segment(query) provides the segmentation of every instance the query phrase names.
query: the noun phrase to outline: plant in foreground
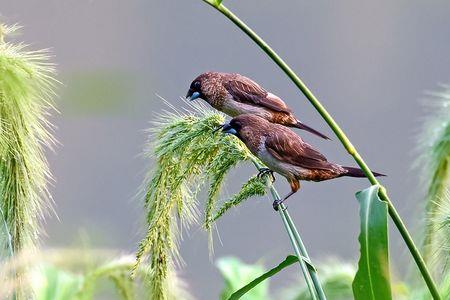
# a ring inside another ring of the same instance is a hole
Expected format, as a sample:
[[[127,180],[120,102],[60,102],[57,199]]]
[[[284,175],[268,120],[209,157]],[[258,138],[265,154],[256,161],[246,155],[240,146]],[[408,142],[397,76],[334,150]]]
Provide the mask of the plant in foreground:
[[[346,300],[353,299],[352,286],[353,279],[356,273],[356,269],[351,263],[345,262],[334,259],[328,259],[316,263],[321,275],[321,282],[326,294],[330,299],[337,300]],[[256,264],[246,264],[236,258],[230,257],[218,259],[217,265],[221,273],[224,280],[224,286],[221,299],[225,300],[238,288],[242,286],[242,281],[248,282],[254,279],[262,273],[260,270],[265,268],[260,263]],[[308,289],[303,282],[293,281],[282,287],[278,286],[272,293],[269,293],[269,286],[272,280],[269,277],[245,295],[247,300],[262,300],[275,299],[298,300],[308,300],[312,299]],[[426,289],[406,282],[398,281],[394,281],[392,285],[393,291],[393,299],[405,300],[409,299],[422,300],[430,299]],[[447,276],[447,283],[440,289],[441,295],[447,299],[450,295],[450,273]]]

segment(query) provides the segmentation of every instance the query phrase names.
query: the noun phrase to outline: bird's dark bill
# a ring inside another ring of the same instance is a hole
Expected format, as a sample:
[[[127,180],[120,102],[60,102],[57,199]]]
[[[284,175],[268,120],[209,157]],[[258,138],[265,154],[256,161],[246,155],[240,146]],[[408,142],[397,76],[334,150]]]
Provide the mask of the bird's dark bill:
[[[200,93],[198,92],[193,92],[190,90],[189,90],[186,96],[186,98],[190,101],[192,101],[200,97]]]
[[[222,132],[224,132],[228,134],[230,134],[237,135],[237,131],[229,124],[224,124],[222,127]]]

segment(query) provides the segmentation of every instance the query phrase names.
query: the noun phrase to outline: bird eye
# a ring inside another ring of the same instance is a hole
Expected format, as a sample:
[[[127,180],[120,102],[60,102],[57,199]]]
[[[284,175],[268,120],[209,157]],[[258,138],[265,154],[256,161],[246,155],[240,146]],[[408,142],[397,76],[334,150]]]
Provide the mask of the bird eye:
[[[193,84],[193,88],[197,90],[201,89],[200,88],[200,82],[199,81],[195,81]]]

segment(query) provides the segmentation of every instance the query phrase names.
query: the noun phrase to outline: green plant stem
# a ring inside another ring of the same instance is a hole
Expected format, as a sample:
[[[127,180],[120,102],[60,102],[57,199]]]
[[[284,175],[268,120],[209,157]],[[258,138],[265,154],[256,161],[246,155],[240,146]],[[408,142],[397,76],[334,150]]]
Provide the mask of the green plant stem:
[[[297,256],[305,279],[310,293],[312,297],[314,300],[318,299],[316,292],[316,289],[313,281],[309,272],[309,268],[305,262],[304,257],[301,253],[295,237],[293,232],[286,218],[286,216],[284,212],[287,208],[283,205],[281,204],[279,207],[280,217],[281,215],[282,220],[287,232],[290,239],[295,252]]]
[[[287,209],[284,209],[283,211],[288,224],[292,230],[295,238],[300,248],[300,250],[304,257],[310,261],[309,255],[303,242],[300,235],[299,234],[296,227],[291,218]],[[310,274],[319,297],[319,299],[326,299],[326,296],[324,292],[321,284],[318,277],[317,272],[313,265],[309,265]],[[283,203],[281,207],[285,207]]]
[[[303,82],[295,73],[269,45],[241,20],[223,5],[212,0],[201,0],[212,6],[223,14],[244,32],[277,64],[294,83],[298,87],[327,123],[336,135],[349,154],[353,157],[356,162],[364,172],[371,184],[376,185],[381,185],[375,177],[369,168],[345,134],[332,117]],[[402,220],[388,196],[385,188],[380,187],[380,198],[388,203],[389,213],[395,225],[400,233],[413,257],[426,283],[431,294],[435,300],[441,299],[440,295],[428,269],[420,253]]]
[[[309,289],[311,295],[313,299],[317,299],[317,295],[319,300],[327,300],[317,274],[316,269],[313,267],[305,246],[298,231],[289,214],[286,206],[282,202],[279,206],[279,210],[282,220],[292,244],[299,261],[306,283]],[[268,177],[267,184],[271,193],[273,200],[280,200],[281,198],[272,183]],[[264,167],[257,161],[255,159],[253,163],[258,170]],[[306,265],[305,259],[309,265]]]

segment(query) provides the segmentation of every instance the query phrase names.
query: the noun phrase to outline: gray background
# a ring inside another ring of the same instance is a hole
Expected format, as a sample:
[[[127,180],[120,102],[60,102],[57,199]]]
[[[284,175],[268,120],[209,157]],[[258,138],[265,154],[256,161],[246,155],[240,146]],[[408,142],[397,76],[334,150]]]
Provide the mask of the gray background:
[[[152,163],[139,156],[147,137],[143,130],[163,107],[155,92],[176,105],[185,93],[191,80],[205,70],[238,72],[251,77],[286,101],[304,122],[332,136],[330,131],[312,107],[280,70],[245,36],[220,14],[198,0],[106,1],[75,1],[1,0],[0,17],[3,22],[22,24],[24,28],[19,38],[37,48],[51,47],[63,86],[59,88],[58,106],[61,112],[53,121],[58,127],[56,135],[62,146],[48,156],[56,181],[52,189],[59,221],[54,217],[47,220],[44,247],[70,247],[78,244],[80,232],[90,236],[90,246],[122,249],[124,253],[134,251],[143,231],[141,201],[134,197],[145,171]],[[339,123],[370,166],[375,170],[389,174],[382,181],[389,189],[391,197],[409,226],[415,228],[419,222],[418,209],[420,198],[417,174],[411,170],[416,142],[415,135],[424,112],[419,100],[424,98],[424,91],[438,89],[438,83],[450,82],[450,3],[445,1],[288,1],[246,0],[225,2],[264,37],[305,81]],[[319,184],[305,183],[302,190],[289,200],[289,208],[314,259],[332,256],[352,261],[357,259],[358,206],[352,194],[368,185],[364,179],[340,179]],[[280,219],[273,211],[269,199],[251,199],[218,222],[223,246],[216,242],[216,256],[235,255],[247,262],[263,261],[273,266],[291,250]],[[195,226],[181,243],[181,252],[187,264],[182,272],[198,299],[216,299],[222,284],[220,275],[208,259],[206,234]],[[330,160],[350,165],[354,164],[338,141],[325,142],[303,133],[306,140],[319,148]],[[402,274],[409,258],[397,233],[392,229],[391,245],[396,273]],[[295,267],[273,282],[282,286],[286,278],[297,278]],[[229,180],[229,191],[234,191],[240,184],[234,177]],[[276,183],[284,195],[289,186],[281,179]],[[252,170],[248,167],[241,171],[250,176]]]

